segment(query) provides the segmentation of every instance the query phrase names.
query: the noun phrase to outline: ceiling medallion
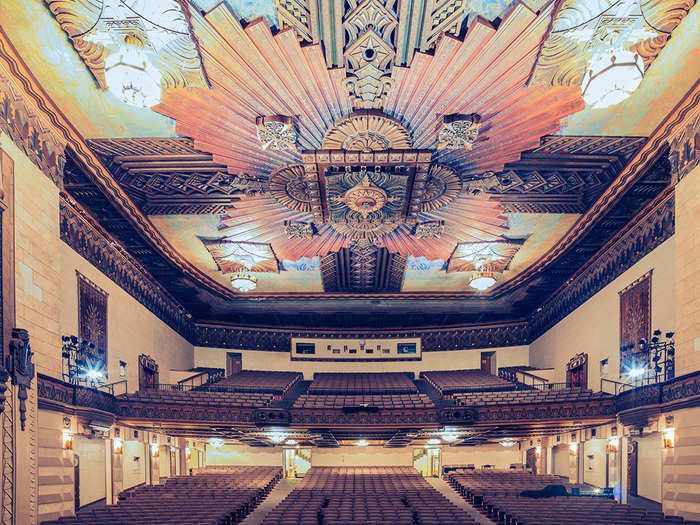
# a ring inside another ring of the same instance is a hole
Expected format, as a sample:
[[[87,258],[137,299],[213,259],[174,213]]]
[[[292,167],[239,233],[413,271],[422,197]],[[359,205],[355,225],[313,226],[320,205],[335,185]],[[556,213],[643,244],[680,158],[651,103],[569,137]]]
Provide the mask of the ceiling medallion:
[[[389,197],[383,189],[375,185],[370,181],[369,176],[365,175],[361,183],[347,190],[342,197],[332,197],[333,201],[344,203],[350,209],[361,214],[365,218],[371,213],[380,210],[385,204],[399,200],[397,197]]]
[[[308,180],[305,175],[305,171],[303,165],[292,165],[275,171],[270,177],[269,184],[269,191],[279,203],[292,210],[304,212],[310,212],[314,193],[313,183]]]
[[[322,143],[322,149],[340,149],[348,151],[364,151],[362,152],[408,149],[412,147],[412,139],[406,127],[397,120],[384,114],[380,111],[372,110],[357,110],[351,114],[336,121],[325,134]]]
[[[263,150],[296,150],[297,134],[292,118],[287,116],[277,115],[272,116],[260,116],[256,118],[257,137]]]
[[[451,203],[462,191],[462,183],[460,178],[455,170],[449,167],[442,165],[433,164],[430,168],[424,189],[420,206],[421,212],[429,212],[447,205]]]
[[[464,148],[470,150],[473,144],[477,139],[481,120],[480,116],[476,114],[467,115],[459,114],[445,115],[438,136],[438,149],[460,149]]]

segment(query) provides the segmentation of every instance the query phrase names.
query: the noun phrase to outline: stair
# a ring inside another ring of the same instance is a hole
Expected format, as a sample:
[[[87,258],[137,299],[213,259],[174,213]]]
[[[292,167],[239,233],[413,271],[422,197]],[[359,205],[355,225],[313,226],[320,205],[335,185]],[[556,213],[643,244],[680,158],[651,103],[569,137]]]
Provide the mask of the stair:
[[[290,409],[298,397],[306,393],[312,381],[301,380],[296,383],[286,394],[283,399],[271,402],[270,407],[277,408]]]
[[[259,525],[270,511],[280,503],[296,488],[300,481],[299,479],[290,479],[282,479],[267,496],[262,503],[239,524],[242,525]]]
[[[438,478],[425,478],[427,482],[431,485],[443,495],[451,502],[470,514],[476,523],[483,525],[496,525],[496,523],[481,513],[458,494],[445,480]]]
[[[419,392],[420,393],[428,395],[437,408],[449,406],[454,406],[454,401],[442,399],[440,393],[433,387],[423,379],[414,379],[413,381]]]

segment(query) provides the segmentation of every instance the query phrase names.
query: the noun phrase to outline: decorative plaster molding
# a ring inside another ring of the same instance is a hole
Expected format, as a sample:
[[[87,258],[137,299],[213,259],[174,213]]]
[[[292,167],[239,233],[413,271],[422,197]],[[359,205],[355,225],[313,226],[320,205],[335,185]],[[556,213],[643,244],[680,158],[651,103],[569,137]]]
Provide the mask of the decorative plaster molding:
[[[191,340],[193,333],[193,325],[190,314],[158,283],[115,241],[82,209],[64,195],[60,202],[60,236],[62,240],[143,305],[150,311],[187,340]]]
[[[664,193],[640,214],[641,218],[630,221],[631,226],[622,232],[597,254],[587,265],[574,275],[538,309],[529,319],[530,342],[544,333],[667,239],[674,233],[675,209],[675,201],[673,192],[669,191]]]
[[[20,150],[48,177],[60,188],[62,187],[63,170],[65,163],[65,152],[66,142],[56,135],[44,121],[31,107],[26,101],[19,90],[15,89],[7,76],[0,70],[0,131],[6,132]]]
[[[670,143],[670,149],[669,158],[674,179],[674,183],[678,182],[690,172],[700,165],[700,111],[699,109],[697,117],[686,126],[682,130]]]
[[[197,346],[283,352],[291,352],[291,337],[316,338],[362,339],[405,338],[422,338],[422,352],[523,345],[528,343],[528,328],[526,322],[517,322],[491,325],[482,325],[452,328],[435,328],[416,331],[373,332],[369,331],[335,331],[329,332],[305,330],[288,330],[257,328],[233,327],[204,324],[197,324],[195,330],[195,342]]]

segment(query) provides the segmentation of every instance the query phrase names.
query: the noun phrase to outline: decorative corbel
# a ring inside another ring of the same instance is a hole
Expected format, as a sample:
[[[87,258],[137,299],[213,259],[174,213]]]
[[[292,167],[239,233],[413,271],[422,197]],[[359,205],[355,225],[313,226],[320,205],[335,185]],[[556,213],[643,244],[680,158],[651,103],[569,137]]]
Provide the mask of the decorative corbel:
[[[25,431],[26,413],[26,401],[28,397],[27,391],[30,387],[35,372],[35,368],[32,359],[33,354],[30,343],[28,330],[13,327],[11,339],[9,343],[10,349],[10,354],[8,358],[8,367],[9,374],[12,380],[12,384],[18,387],[19,410],[20,416],[21,430]]]

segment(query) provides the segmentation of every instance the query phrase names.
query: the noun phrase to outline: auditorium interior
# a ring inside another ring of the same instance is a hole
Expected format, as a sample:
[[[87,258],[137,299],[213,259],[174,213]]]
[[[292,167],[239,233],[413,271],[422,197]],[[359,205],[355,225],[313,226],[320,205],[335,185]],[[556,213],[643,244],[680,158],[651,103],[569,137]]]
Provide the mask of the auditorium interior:
[[[0,0],[0,525],[700,525],[700,6],[693,0]]]

